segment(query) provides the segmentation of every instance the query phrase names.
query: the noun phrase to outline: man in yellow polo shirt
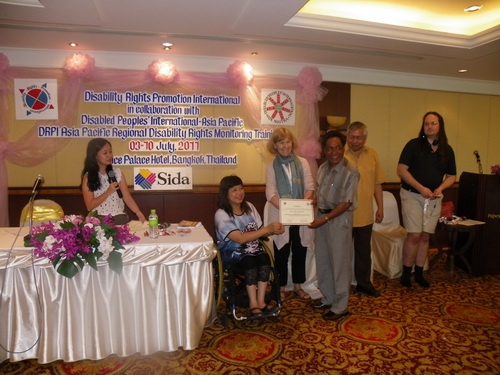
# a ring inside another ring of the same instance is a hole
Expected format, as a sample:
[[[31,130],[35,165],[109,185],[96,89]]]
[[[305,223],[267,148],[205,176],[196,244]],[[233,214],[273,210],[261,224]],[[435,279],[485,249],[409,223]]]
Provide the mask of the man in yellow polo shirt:
[[[355,291],[374,297],[380,296],[380,292],[375,289],[371,281],[371,236],[374,219],[373,204],[373,196],[377,204],[377,209],[375,215],[375,222],[380,223],[383,218],[383,200],[382,183],[385,179],[383,170],[382,170],[377,152],[369,147],[365,146],[368,132],[366,125],[357,121],[350,124],[347,131],[347,143],[348,147],[345,153],[345,157],[356,166],[360,174],[360,178],[357,189],[357,194],[358,204],[357,208],[353,213],[354,268],[354,275],[357,283]]]

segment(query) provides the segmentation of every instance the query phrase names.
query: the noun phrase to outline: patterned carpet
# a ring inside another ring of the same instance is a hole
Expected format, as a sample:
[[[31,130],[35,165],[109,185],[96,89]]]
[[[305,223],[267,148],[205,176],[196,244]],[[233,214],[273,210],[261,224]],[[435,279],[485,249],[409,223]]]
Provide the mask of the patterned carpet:
[[[68,363],[58,362],[43,365],[30,361],[0,364],[0,374],[69,374],[74,375],[135,374],[139,375],[164,374],[351,374],[407,374],[428,375],[471,374],[500,374],[500,275],[470,278],[459,269],[452,283],[443,261],[439,261],[427,276],[433,285],[428,290],[415,286],[408,289],[400,286],[398,279],[390,280],[379,274],[375,274],[375,285],[383,293],[380,298],[372,298],[352,293],[350,304],[351,315],[338,322],[326,322],[321,317],[321,312],[313,311],[307,301],[289,298],[284,303],[284,308],[277,319],[236,322],[231,319],[226,329],[218,320],[205,330],[198,349],[191,351],[178,350],[172,353],[161,352],[148,356],[136,355],[124,358],[111,357],[105,360]]]

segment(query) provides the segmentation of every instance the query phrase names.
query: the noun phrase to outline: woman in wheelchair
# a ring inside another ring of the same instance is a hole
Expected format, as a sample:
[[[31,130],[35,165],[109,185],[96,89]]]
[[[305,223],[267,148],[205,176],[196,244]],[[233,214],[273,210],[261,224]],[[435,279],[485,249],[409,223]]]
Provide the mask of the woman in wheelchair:
[[[265,302],[265,294],[271,271],[271,261],[259,242],[259,238],[284,233],[284,226],[280,223],[274,222],[264,227],[260,216],[253,204],[245,200],[245,192],[242,180],[238,177],[233,175],[222,178],[219,188],[219,208],[215,215],[215,222],[216,238],[222,258],[224,268],[228,269],[235,266],[244,271],[246,290],[249,298],[250,316],[254,318],[272,314],[277,307],[272,307]]]

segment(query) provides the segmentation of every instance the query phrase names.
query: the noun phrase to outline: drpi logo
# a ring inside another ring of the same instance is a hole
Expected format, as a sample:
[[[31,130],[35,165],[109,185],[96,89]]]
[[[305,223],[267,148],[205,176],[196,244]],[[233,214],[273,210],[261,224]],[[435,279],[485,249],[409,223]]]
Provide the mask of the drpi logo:
[[[19,89],[22,97],[23,107],[27,109],[27,114],[28,116],[33,113],[41,113],[49,109],[54,109],[54,107],[51,103],[51,95],[47,89],[47,85],[46,83],[40,86],[36,85],[32,85],[24,89]]]
[[[263,102],[263,111],[268,120],[274,123],[279,124],[286,123],[293,114],[294,110],[294,103],[292,99],[286,92],[282,91],[273,91],[266,96]]]

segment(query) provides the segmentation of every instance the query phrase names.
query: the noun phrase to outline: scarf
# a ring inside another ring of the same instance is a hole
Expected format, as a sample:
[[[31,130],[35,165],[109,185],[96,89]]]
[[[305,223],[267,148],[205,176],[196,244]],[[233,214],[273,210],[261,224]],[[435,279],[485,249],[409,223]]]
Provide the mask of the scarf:
[[[273,166],[276,178],[277,187],[280,198],[284,198],[303,199],[304,195],[304,175],[302,165],[298,157],[291,153],[288,157],[284,158],[278,153],[273,162]],[[285,164],[289,164],[291,171],[291,185],[283,166]]]

